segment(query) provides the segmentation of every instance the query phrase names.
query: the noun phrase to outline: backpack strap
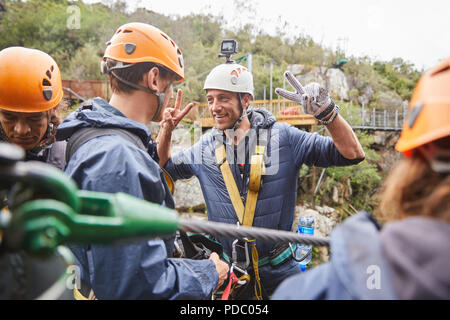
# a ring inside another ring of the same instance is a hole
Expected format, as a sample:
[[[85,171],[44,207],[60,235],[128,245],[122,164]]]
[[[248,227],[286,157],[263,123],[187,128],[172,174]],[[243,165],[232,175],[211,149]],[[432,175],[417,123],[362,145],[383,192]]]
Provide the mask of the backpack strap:
[[[128,130],[119,128],[102,128],[90,127],[88,128],[83,128],[78,130],[71,136],[67,142],[65,153],[65,159],[67,165],[75,152],[86,142],[94,138],[102,136],[111,135],[118,135],[122,137],[128,141],[132,143],[140,149],[148,153],[148,151],[143,142],[138,136]],[[161,168],[169,189],[172,195],[174,194],[175,183],[169,173],[163,168]]]
[[[147,151],[146,147],[140,138],[136,135],[127,130],[119,128],[96,128],[90,127],[88,128],[83,128],[76,131],[69,139],[67,143],[66,150],[66,163],[68,163],[71,158],[76,151],[86,142],[94,138],[102,136],[111,135],[118,135],[129,141],[135,145],[142,150]]]

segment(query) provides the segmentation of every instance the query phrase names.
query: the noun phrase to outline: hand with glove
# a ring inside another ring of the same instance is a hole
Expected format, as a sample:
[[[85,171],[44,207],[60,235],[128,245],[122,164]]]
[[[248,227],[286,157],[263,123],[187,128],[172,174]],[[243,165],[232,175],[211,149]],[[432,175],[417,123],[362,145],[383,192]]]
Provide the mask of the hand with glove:
[[[280,88],[276,88],[275,92],[279,95],[287,99],[298,103],[302,106],[304,113],[312,115],[323,124],[326,125],[332,122],[337,116],[339,108],[330,97],[329,92],[318,83],[311,83],[304,87],[294,76],[291,72],[287,71],[284,74],[287,80],[296,91],[295,93]]]

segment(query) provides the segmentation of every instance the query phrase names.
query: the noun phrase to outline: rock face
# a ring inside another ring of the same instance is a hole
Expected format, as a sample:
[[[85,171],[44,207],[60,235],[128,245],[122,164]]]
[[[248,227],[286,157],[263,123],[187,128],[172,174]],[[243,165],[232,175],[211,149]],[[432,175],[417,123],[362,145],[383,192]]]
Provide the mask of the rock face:
[[[298,227],[298,218],[301,217],[310,218],[314,218],[314,225],[315,229],[314,232],[314,236],[323,237],[329,237],[333,229],[342,221],[342,217],[340,212],[333,208],[326,206],[321,206],[323,207],[316,206],[314,210],[303,206],[297,206],[295,210],[295,218],[292,229],[293,231],[297,231]],[[329,261],[330,253],[329,248],[325,247],[318,247],[318,261],[315,263],[321,263]]]
[[[373,133],[374,137],[374,141],[371,147],[376,150],[377,153],[381,158],[383,160],[378,162],[379,167],[383,172],[387,173],[394,167],[395,163],[399,161],[402,157],[401,153],[397,152],[395,149],[395,145],[400,136],[400,132],[394,132],[376,131]]]
[[[332,97],[336,99],[347,100],[349,99],[348,93],[349,87],[346,76],[340,69],[334,68],[315,67],[307,69],[302,65],[289,65],[288,68],[304,86],[312,82],[317,82],[322,86],[328,89]]]
[[[360,94],[357,99],[360,104],[364,106],[368,106],[374,95],[374,91],[371,85],[366,85],[362,90]]]
[[[181,212],[196,210],[206,210],[205,202],[199,181],[196,177],[186,180],[180,180],[176,181],[175,186],[174,198],[177,210]]]
[[[176,209],[181,212],[196,210],[205,211],[205,203],[199,181],[195,176],[187,180],[179,180],[175,182],[175,188],[174,197]],[[171,154],[174,155],[186,149],[190,148],[193,144],[193,134],[196,136],[194,140],[198,140],[201,130],[199,127],[192,127],[192,126],[180,123],[173,133],[172,138]],[[155,140],[159,129],[159,125],[153,124],[151,128],[152,132],[152,137],[153,135]]]
[[[379,92],[376,97],[376,101],[378,108],[385,109],[393,109],[401,107],[403,104],[403,100],[396,94],[389,92]]]
[[[293,231],[297,231],[298,227],[298,218],[302,217],[309,218],[314,218],[315,222],[315,231],[314,235],[320,237],[329,237],[332,230],[335,226],[341,222],[341,213],[337,210],[333,208],[326,206],[316,206],[314,210],[310,208],[298,205],[295,210],[295,218],[292,229]]]
[[[326,77],[329,91],[332,97],[340,98],[342,100],[348,100],[349,98],[348,92],[349,88],[345,74],[339,69],[331,68],[326,71]]]

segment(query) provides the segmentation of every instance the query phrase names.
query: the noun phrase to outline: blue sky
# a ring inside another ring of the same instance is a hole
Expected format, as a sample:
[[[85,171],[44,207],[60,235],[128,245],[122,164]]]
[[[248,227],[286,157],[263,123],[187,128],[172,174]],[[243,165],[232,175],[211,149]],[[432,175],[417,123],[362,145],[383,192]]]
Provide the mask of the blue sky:
[[[224,24],[228,27],[238,26],[248,21],[255,23],[270,34],[275,34],[276,27],[281,25],[285,20],[288,24],[287,34],[303,34],[311,36],[315,41],[332,48],[340,47],[349,55],[361,56],[366,55],[377,59],[388,60],[398,57],[415,64],[417,68],[429,68],[442,59],[450,56],[450,1],[442,0],[368,0],[364,1],[350,0],[335,1],[331,0],[278,0],[274,1],[260,0],[213,0],[169,0],[163,1],[141,0],[127,0],[129,8],[143,7],[167,15],[187,15],[191,13],[210,13],[214,15],[222,14],[225,19]],[[238,3],[246,3],[244,8],[236,9]],[[85,0],[90,3],[96,0]],[[102,0],[106,3],[112,0]]]

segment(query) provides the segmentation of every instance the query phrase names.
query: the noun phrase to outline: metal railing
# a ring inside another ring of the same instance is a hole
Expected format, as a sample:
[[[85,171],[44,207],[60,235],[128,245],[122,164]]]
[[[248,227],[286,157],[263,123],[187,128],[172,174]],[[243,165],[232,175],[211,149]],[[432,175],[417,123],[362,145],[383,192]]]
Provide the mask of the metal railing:
[[[401,131],[406,114],[406,109],[400,110],[399,109],[393,110],[385,110],[371,109],[361,108],[361,113],[357,116],[350,116],[346,119],[351,125],[355,129],[378,130],[393,131]]]
[[[406,114],[406,109],[387,110],[369,109],[362,107],[360,112],[343,114],[345,118],[354,129],[373,130],[401,131]],[[301,106],[296,103],[289,100],[278,99],[274,100],[258,100],[252,101],[251,106],[255,108],[259,108],[263,107],[276,116],[277,120],[286,121],[298,119],[305,119],[314,120],[313,116],[305,114]],[[205,121],[213,122],[207,103],[201,103],[198,107],[200,118]]]
[[[296,103],[289,100],[276,99],[278,100],[255,100],[251,102],[251,106],[255,108],[260,108],[262,107],[266,109],[270,112],[277,117],[290,115],[294,116],[298,115],[299,116],[306,116],[303,112],[302,107]],[[212,119],[207,103],[202,103],[198,105],[199,114],[200,118],[205,119]]]

